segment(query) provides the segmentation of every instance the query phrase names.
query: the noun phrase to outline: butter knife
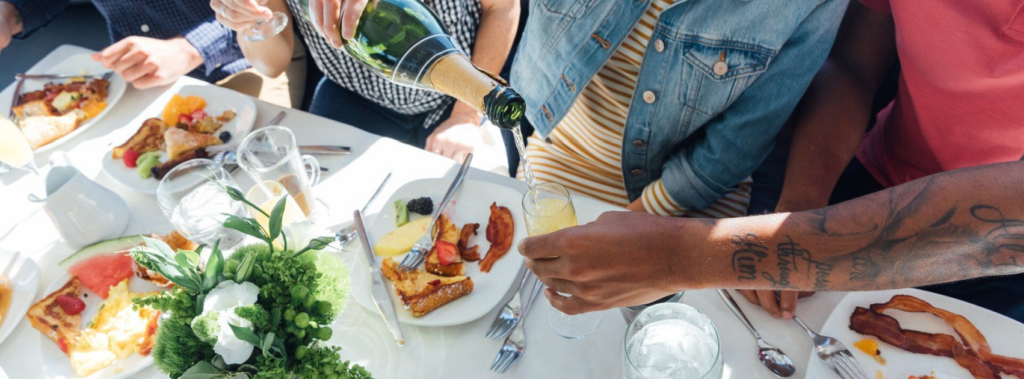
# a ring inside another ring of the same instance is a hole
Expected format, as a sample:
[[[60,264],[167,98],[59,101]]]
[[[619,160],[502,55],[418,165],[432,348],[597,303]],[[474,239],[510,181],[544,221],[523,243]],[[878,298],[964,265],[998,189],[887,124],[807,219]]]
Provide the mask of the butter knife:
[[[301,154],[319,155],[351,155],[351,148],[344,146],[320,145],[306,145],[302,146],[298,146]]]
[[[403,333],[401,329],[395,309],[391,299],[391,292],[387,287],[374,254],[371,243],[366,231],[362,217],[361,211],[357,210],[354,213],[354,221],[366,255],[369,265],[371,281],[371,297],[379,314],[385,322],[399,346],[404,346],[405,342]]]

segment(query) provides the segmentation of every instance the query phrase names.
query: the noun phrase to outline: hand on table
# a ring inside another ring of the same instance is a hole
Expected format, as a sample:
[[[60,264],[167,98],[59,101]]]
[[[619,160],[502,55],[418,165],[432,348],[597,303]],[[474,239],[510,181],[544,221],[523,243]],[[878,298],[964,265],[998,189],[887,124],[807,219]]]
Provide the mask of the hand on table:
[[[461,103],[456,105],[450,117],[439,125],[426,140],[425,150],[440,155],[453,159],[460,163],[464,161],[467,155],[473,152],[476,146],[482,144],[482,139],[480,127],[481,117],[475,110],[459,111]]]
[[[313,25],[334,48],[342,48],[342,39],[350,39],[354,36],[357,23],[360,16],[367,4],[368,0],[309,0],[309,16]]]
[[[262,3],[256,0],[211,0],[210,5],[216,14],[217,21],[226,27],[237,32],[242,32],[251,28],[257,20],[265,20],[273,18],[273,11],[265,5],[265,1]]]
[[[92,55],[92,59],[101,62],[103,66],[121,75],[137,89],[145,89],[170,84],[192,71],[203,63],[203,59],[196,48],[184,38],[180,36],[165,40],[145,37],[133,36],[124,39],[99,52]]]
[[[697,263],[687,261],[692,256],[679,248],[687,246],[686,242],[701,239],[708,228],[703,226],[704,221],[697,219],[668,218],[640,212],[609,212],[601,215],[595,222],[525,239],[519,244],[519,252],[526,257],[526,264],[548,288],[545,295],[554,307],[568,314],[576,314],[648,303],[678,292],[677,283],[697,284],[701,274],[697,272],[687,272],[687,267],[700,267]],[[573,297],[565,297],[556,292],[569,293]]]

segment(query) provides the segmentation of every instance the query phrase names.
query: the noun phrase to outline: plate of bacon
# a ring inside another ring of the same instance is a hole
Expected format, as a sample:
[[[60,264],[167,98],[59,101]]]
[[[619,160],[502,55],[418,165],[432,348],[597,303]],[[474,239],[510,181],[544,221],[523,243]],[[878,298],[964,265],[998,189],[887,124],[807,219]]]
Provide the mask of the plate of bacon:
[[[854,355],[871,378],[879,379],[962,379],[973,378],[984,379],[1013,378],[1024,379],[1024,325],[997,313],[949,297],[914,289],[852,293],[842,300],[825,323],[821,333],[838,339],[851,349]],[[819,362],[809,365],[806,378],[835,378],[834,374]],[[812,352],[811,362],[818,361]]]

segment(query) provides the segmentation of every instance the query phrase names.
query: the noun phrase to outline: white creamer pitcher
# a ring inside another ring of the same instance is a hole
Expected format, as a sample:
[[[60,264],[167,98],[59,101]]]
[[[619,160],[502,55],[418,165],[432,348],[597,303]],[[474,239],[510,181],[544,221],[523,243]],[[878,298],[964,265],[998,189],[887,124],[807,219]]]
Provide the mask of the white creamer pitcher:
[[[50,169],[45,178],[46,199],[31,199],[44,203],[44,208],[66,242],[70,245],[78,247],[86,246],[101,241],[120,237],[128,225],[130,214],[127,204],[120,196],[85,176],[71,164],[65,153],[57,151],[50,159]]]

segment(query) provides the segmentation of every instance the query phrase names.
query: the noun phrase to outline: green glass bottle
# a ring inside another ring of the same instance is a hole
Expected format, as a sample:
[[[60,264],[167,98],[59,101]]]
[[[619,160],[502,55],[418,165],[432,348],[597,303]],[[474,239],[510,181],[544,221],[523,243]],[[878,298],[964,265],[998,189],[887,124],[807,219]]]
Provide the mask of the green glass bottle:
[[[371,70],[395,83],[416,88],[437,91],[450,95],[470,105],[487,116],[490,121],[501,128],[512,129],[518,127],[525,112],[525,104],[521,96],[511,89],[504,80],[473,65],[468,57],[454,43],[450,34],[433,10],[418,0],[370,0],[360,16],[353,39],[343,40],[343,50]],[[308,6],[308,0],[301,1]]]

